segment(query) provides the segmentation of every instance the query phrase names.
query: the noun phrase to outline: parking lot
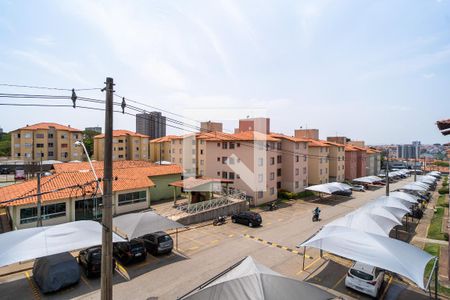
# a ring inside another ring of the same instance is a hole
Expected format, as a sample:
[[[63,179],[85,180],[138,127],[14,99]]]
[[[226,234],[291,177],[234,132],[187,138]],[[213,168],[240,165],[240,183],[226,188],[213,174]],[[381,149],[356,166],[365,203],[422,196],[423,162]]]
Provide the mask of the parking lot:
[[[114,277],[114,299],[147,299],[153,297],[161,299],[174,299],[191,290],[247,255],[251,255],[259,262],[284,275],[315,284],[347,299],[368,299],[368,297],[344,287],[344,279],[351,261],[326,253],[321,258],[318,249],[308,248],[303,262],[303,250],[295,246],[304,241],[331,220],[340,217],[380,195],[386,191],[382,187],[372,191],[355,192],[351,198],[333,196],[322,199],[296,200],[282,202],[277,210],[273,211],[258,208],[254,209],[262,214],[263,225],[257,228],[253,228],[231,223],[230,218],[223,226],[213,226],[209,224],[198,224],[178,234],[178,242],[174,239],[179,248],[170,255],[156,257],[149,255],[145,262],[123,267],[121,276],[117,271]],[[14,274],[0,277],[0,294],[3,299],[67,299],[71,298],[92,299],[99,299],[99,279],[88,279],[83,275],[80,284],[54,294],[42,295],[33,282],[31,269]],[[398,278],[387,275],[381,297],[385,299],[426,299],[427,295]],[[321,221],[313,223],[311,219],[312,211],[317,205],[322,210]],[[401,186],[412,179],[405,179],[391,185],[391,190]],[[408,239],[408,234],[403,232],[404,238]],[[409,230],[414,231],[414,226],[409,226]]]

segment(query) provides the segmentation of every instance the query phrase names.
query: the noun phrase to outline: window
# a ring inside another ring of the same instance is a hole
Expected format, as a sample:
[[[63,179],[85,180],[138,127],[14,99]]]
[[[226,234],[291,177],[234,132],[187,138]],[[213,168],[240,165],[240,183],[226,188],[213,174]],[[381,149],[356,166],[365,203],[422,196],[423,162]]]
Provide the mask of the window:
[[[282,163],[282,157],[283,156],[279,155],[277,157],[277,163]]]
[[[296,155],[296,162],[299,162],[299,157],[300,156]]]
[[[320,184],[322,184],[322,180],[320,180]]]
[[[270,180],[274,180],[275,178],[275,174],[276,173],[272,172],[270,174]]]
[[[172,158],[172,162],[175,163],[175,158]]]
[[[19,133],[15,135],[17,136],[15,137],[20,138],[21,136],[21,134]]]
[[[119,157],[117,158],[123,158],[125,156],[121,154],[117,156]]]
[[[26,153],[24,154],[26,158],[31,158],[31,153]]]
[[[295,149],[299,149],[300,147],[299,143],[295,143]]]
[[[204,140],[202,138],[200,141],[201,146],[202,145],[204,144]]]
[[[41,207],[41,216],[43,220],[61,217],[66,215],[66,203],[58,203],[54,204],[46,205]],[[37,220],[37,207],[31,207],[29,208],[24,208],[20,210],[20,224],[24,224],[38,221]]]
[[[51,156],[54,156],[54,152],[53,151],[49,151],[48,154],[49,158]]]
[[[200,160],[200,165],[204,165],[204,160]]]
[[[201,155],[203,155],[203,149],[201,149],[200,152]]]
[[[304,158],[304,162],[308,161],[307,160],[307,156],[305,154]]]
[[[27,148],[31,148],[32,146],[32,144],[30,143],[26,143],[23,145]]]
[[[295,170],[295,175],[299,175],[299,170],[297,167]]]
[[[196,154],[196,150],[194,149],[192,149],[192,154],[195,155]]]
[[[37,143],[36,146],[36,148],[44,148],[44,144],[40,143]]]
[[[52,143],[48,143],[48,147],[50,148],[53,148],[54,146],[54,144]]]
[[[217,175],[218,176],[222,175],[221,174],[218,170]]]
[[[258,174],[258,182],[261,182],[259,183],[263,182],[263,174],[259,173],[261,174]]]
[[[240,143],[239,142],[235,145],[238,147],[240,147]]]
[[[322,175],[323,171],[322,173],[322,169],[320,169],[320,175]]]
[[[322,158],[320,158],[320,164],[322,164]]]
[[[43,139],[45,135],[42,133],[38,133],[40,134],[36,134],[36,138],[41,139]]]
[[[235,173],[233,172],[229,172],[228,176],[229,174],[229,179],[234,180],[235,178]]]
[[[227,172],[223,171],[222,172],[222,177],[223,179],[227,179],[228,176],[226,175],[228,175]]]
[[[196,159],[194,157],[192,160],[193,165],[194,164],[196,163]]]
[[[25,133],[24,136],[24,138],[31,138],[32,136],[32,134],[30,133]]]
[[[228,164],[233,165],[234,165],[235,161],[236,160],[232,157],[229,157],[228,160]]]
[[[139,151],[139,147],[136,147],[136,151]]]
[[[328,168],[325,169],[325,174],[328,174]]]
[[[218,144],[217,142],[217,147],[220,147],[221,145],[220,141]]]
[[[219,157],[217,157],[217,161],[220,162],[221,160],[221,158]]]
[[[320,151],[322,154],[323,151],[323,147],[320,147]]]
[[[278,168],[277,171],[277,175],[278,177],[281,176],[281,168]]]
[[[21,153],[16,153],[16,157],[20,157],[21,155]]]
[[[120,194],[118,197],[118,204],[119,206],[137,203],[141,202],[145,202],[147,197],[146,196],[146,191],[139,191],[137,192],[128,193],[124,194]]]
[[[305,178],[303,181],[303,187],[306,187],[307,186],[307,182]]]
[[[118,151],[123,151],[125,149],[122,147],[118,147]]]
[[[66,134],[61,134],[60,138],[61,136],[61,139],[66,139]]]
[[[297,181],[295,181],[295,187],[296,189],[299,188],[299,182]]]
[[[228,147],[228,143],[227,142],[223,142],[222,145],[222,149],[227,149]]]
[[[227,157],[222,157],[222,164],[226,164],[227,162]]]
[[[236,174],[236,178],[239,179],[240,179],[240,175],[238,174]]]
[[[263,191],[258,191],[258,195],[257,193],[258,198],[263,198],[264,194]]]
[[[179,163],[181,164],[183,160],[181,159],[183,158],[179,158]]]
[[[20,144],[15,144],[15,148],[19,148],[20,146]]]
[[[281,189],[281,182],[277,182],[277,189]]]
[[[276,158],[272,157],[270,159],[270,165],[274,165],[275,161],[275,159]]]
[[[281,150],[282,149],[282,145],[279,141],[277,144],[277,150]]]
[[[124,142],[121,138],[120,140],[119,138],[118,143],[123,143]]]
[[[274,187],[271,187],[270,190],[270,195],[274,195]]]
[[[263,162],[264,162],[263,158],[258,158],[258,166],[263,166]]]
[[[61,144],[61,148],[68,148],[68,144]]]
[[[78,134],[73,134],[73,138],[77,140],[78,138]]]
[[[196,144],[196,140],[194,139],[192,139],[192,145],[195,145]]]
[[[229,144],[229,148],[231,149],[235,149],[235,143],[234,142],[230,142]]]

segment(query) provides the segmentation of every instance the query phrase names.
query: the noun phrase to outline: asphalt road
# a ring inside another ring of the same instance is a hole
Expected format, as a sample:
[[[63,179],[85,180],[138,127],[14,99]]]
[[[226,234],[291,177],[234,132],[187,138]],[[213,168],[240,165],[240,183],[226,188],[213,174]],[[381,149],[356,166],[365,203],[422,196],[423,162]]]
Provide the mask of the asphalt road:
[[[386,191],[382,187],[376,190],[364,192],[354,192],[352,197],[329,197],[312,201],[296,200],[281,204],[277,211],[262,211],[263,225],[257,228],[251,228],[228,221],[225,225],[215,227],[210,225],[189,230],[179,234],[178,250],[168,256],[155,257],[149,256],[145,262],[135,265],[123,267],[128,276],[122,276],[116,273],[114,277],[114,299],[148,299],[154,297],[161,299],[174,299],[188,292],[249,254],[259,262],[286,276],[309,282],[347,299],[367,299],[363,294],[345,288],[344,283],[345,275],[351,262],[327,253],[321,258],[318,250],[309,248],[303,265],[303,249],[297,249],[296,245],[305,240],[317,231],[323,225],[336,218],[340,217],[382,194]],[[83,276],[79,284],[63,291],[50,295],[42,295],[36,287],[31,277],[31,270],[13,275],[0,277],[0,294],[2,299],[69,299],[73,298],[88,299],[99,299],[100,279],[88,279]],[[421,299],[424,294],[397,278],[386,276],[385,289],[382,293],[383,299]],[[313,223],[311,219],[311,212],[317,205],[322,209],[321,221]],[[398,188],[412,179],[406,179],[391,185],[391,189]]]

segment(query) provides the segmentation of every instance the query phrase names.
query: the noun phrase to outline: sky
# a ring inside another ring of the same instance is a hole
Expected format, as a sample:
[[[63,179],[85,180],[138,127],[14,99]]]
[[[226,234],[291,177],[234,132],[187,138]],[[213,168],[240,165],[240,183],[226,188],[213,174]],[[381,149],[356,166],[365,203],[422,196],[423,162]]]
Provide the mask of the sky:
[[[352,0],[272,1],[245,0],[189,1],[50,1],[0,0],[0,83],[67,88],[102,88],[106,77],[114,78],[116,94],[177,114],[167,116],[197,125],[196,121],[222,121],[226,132],[231,132],[241,117],[271,117],[271,131],[293,135],[295,128],[318,128],[321,138],[338,135],[372,144],[402,144],[417,140],[425,144],[450,141],[439,133],[435,124],[437,120],[450,118],[450,0],[382,0],[378,1]],[[30,124],[45,121],[67,124],[83,129],[89,126],[104,126],[104,112],[69,108],[0,106],[0,127],[8,131]],[[69,91],[42,90],[0,86],[0,93],[22,93],[60,95],[70,95]],[[114,114],[114,128],[135,130],[135,120],[132,116]],[[56,103],[48,100],[0,98],[0,103]],[[80,96],[104,99],[105,95],[100,90],[76,92]],[[168,133],[188,133],[168,126]]]

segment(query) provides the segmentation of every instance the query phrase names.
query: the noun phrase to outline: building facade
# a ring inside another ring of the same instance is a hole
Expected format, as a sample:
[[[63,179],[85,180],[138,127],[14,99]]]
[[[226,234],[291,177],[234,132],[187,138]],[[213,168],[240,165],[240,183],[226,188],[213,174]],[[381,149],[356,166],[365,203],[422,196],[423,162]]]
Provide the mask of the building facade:
[[[144,161],[149,160],[149,137],[145,135],[133,132],[126,130],[113,130],[113,161],[124,160],[142,160]],[[93,159],[101,161],[105,160],[104,159],[104,134],[94,136],[94,154]]]
[[[182,139],[178,136],[172,135],[168,135],[170,136],[167,136],[151,140],[150,143],[150,161],[154,162],[158,162],[162,161],[174,163],[176,162],[172,159],[172,140],[177,140]]]
[[[310,139],[308,143],[308,185],[314,185],[328,183],[329,181],[329,152],[330,146],[324,142]]]
[[[166,117],[159,112],[154,111],[154,112],[138,114],[136,116],[136,132],[140,134],[147,135],[153,139],[162,137],[166,136]]]
[[[102,127],[97,126],[95,127],[87,127],[86,126],[85,131],[95,132],[99,134],[103,133],[102,132]]]
[[[219,122],[214,122],[208,121],[206,122],[201,122],[201,131],[204,132],[222,132],[223,130],[223,124]]]
[[[329,151],[329,182],[341,182],[345,180],[345,145],[333,142],[327,141],[322,141],[330,146]]]
[[[12,159],[17,159],[27,161],[56,160],[66,162],[73,160],[82,160],[83,151],[82,147],[76,147],[74,143],[78,140],[82,140],[82,131],[78,129],[54,123],[40,123],[32,125],[28,125],[11,132],[11,155]]]
[[[357,151],[353,146],[347,145],[346,145],[344,149],[345,151],[345,180],[351,181],[356,178],[358,177],[357,174]]]

